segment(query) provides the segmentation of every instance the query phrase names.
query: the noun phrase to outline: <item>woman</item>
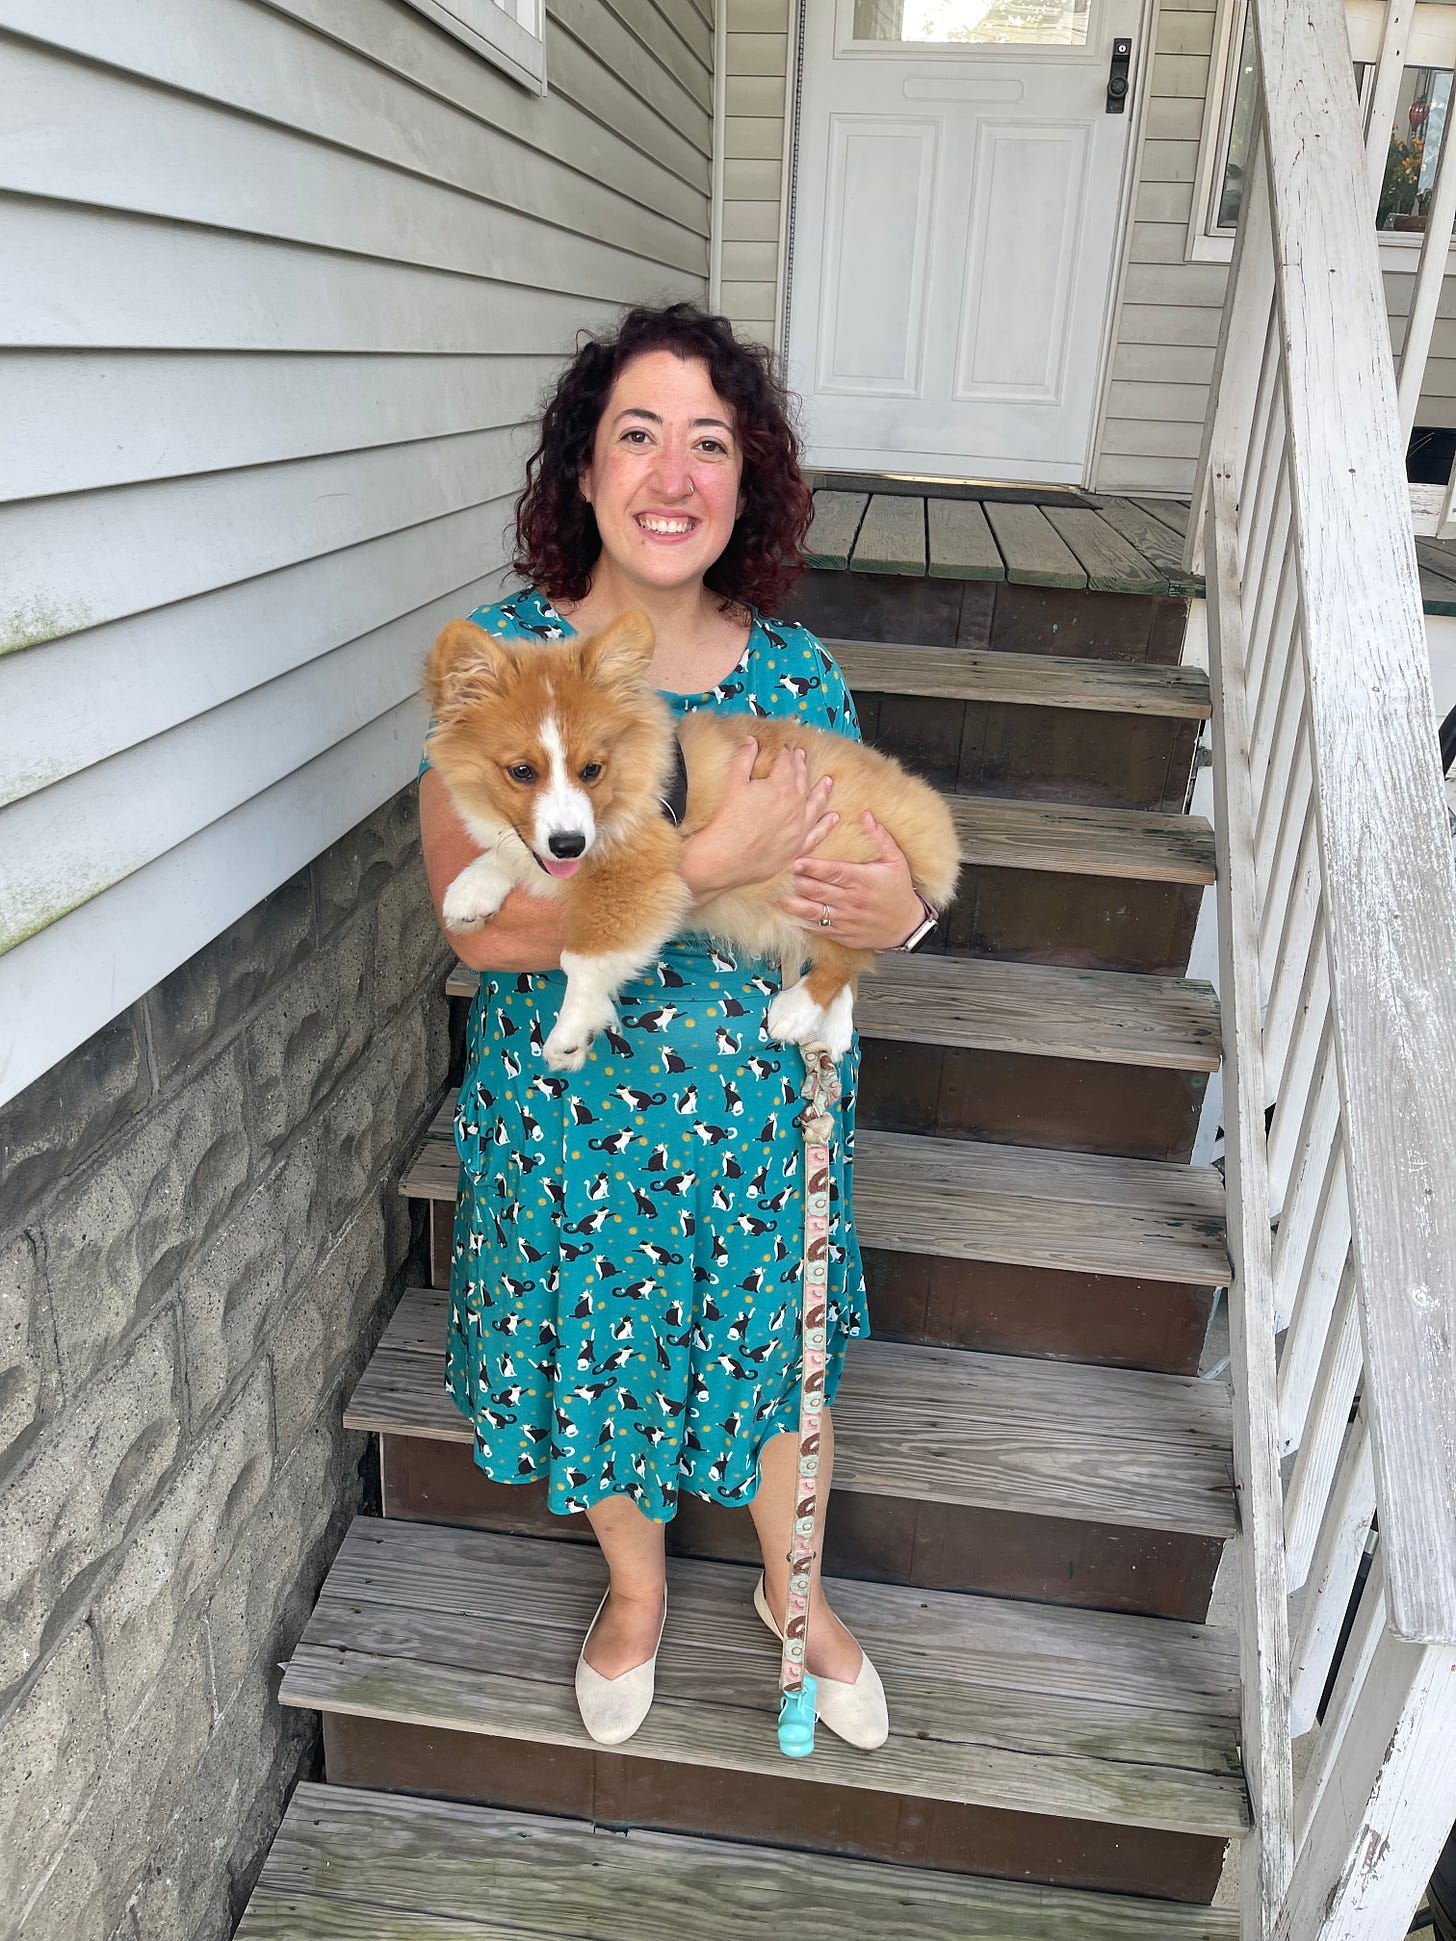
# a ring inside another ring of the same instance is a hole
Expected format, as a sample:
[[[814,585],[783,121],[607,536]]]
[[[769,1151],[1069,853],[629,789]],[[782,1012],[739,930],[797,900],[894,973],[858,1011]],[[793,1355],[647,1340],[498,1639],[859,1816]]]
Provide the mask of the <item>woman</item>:
[[[463,1166],[453,1254],[447,1385],[475,1429],[476,1463],[496,1481],[547,1479],[553,1512],[585,1511],[610,1568],[610,1588],[583,1644],[576,1687],[586,1729],[602,1743],[621,1743],[647,1715],[666,1610],[664,1532],[679,1490],[751,1509],[764,1558],[763,1614],[783,1613],[795,1476],[800,1324],[799,1053],[767,1039],[762,1020],[778,974],[685,936],[617,999],[621,1021],[571,1079],[550,1074],[538,1055],[563,990],[559,905],[517,890],[483,930],[450,941],[483,978],[471,1016],[456,1132]],[[698,897],[796,868],[790,913],[859,949],[896,946],[926,915],[898,848],[880,831],[881,858],[862,865],[818,863],[811,852],[834,821],[826,784],[809,789],[802,755],[781,756],[767,776],[753,780],[752,715],[782,714],[858,736],[853,708],[836,666],[803,628],[761,618],[797,571],[811,509],[784,403],[765,354],[737,345],[726,322],[683,304],[629,313],[613,339],[585,343],[555,389],[517,510],[515,567],[527,590],[471,617],[506,638],[592,634],[633,607],[647,612],[656,632],[654,681],[675,713],[708,706],[745,715],[745,740],[721,814],[683,846],[682,876]],[[887,1735],[883,1693],[873,1667],[825,1603],[815,1568],[808,1658],[825,1724],[868,1749]],[[864,1281],[848,1203],[857,1050],[846,1060],[831,1247],[828,1401],[833,1402],[848,1338],[867,1333]],[[421,778],[422,836],[434,902],[477,851],[428,765]],[[826,1501],[832,1470],[832,1421],[826,1410],[819,1500]]]

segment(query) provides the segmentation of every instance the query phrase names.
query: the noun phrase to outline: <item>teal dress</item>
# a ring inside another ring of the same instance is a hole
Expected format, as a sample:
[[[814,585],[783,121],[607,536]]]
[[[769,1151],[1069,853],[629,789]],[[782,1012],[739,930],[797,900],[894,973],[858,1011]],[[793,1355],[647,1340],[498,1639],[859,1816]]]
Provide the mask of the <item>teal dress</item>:
[[[473,1428],[476,1464],[496,1482],[547,1480],[549,1508],[564,1515],[625,1494],[653,1521],[671,1520],[680,1491],[731,1506],[754,1497],[762,1444],[797,1425],[802,1227],[799,1051],[768,1039],[763,1014],[779,986],[778,967],[734,957],[686,935],[617,997],[620,1026],[596,1042],[581,1073],[553,1074],[540,1057],[564,992],[563,973],[484,973],[470,1014],[455,1133],[462,1168],[453,1240],[446,1387]],[[797,719],[859,737],[853,706],[838,668],[816,639],[800,626],[755,618],[741,663],[712,691],[663,697],[677,715],[699,708]],[[831,1196],[828,1401],[835,1397],[848,1338],[868,1333],[864,1277],[850,1209],[857,1043],[846,1060]],[[472,614],[475,624],[507,638],[561,639],[573,632],[538,591],[532,590]]]

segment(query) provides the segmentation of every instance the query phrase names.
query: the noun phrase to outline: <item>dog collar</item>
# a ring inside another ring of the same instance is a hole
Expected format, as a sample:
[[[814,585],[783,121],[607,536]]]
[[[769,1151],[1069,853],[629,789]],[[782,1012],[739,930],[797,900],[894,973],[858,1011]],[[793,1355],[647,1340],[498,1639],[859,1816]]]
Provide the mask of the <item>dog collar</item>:
[[[687,771],[680,742],[674,734],[673,745],[675,768],[667,789],[659,798],[664,815],[676,826],[680,826],[684,818],[687,804]]]

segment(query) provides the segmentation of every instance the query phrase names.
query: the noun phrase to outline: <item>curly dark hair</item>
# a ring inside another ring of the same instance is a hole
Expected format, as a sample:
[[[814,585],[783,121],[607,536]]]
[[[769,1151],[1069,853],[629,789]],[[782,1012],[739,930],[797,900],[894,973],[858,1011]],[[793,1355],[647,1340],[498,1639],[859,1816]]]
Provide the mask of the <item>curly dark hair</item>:
[[[527,464],[527,485],[516,505],[514,572],[553,595],[573,602],[584,598],[602,545],[594,512],[579,491],[578,476],[589,460],[610,389],[621,370],[639,355],[662,349],[706,363],[715,390],[733,410],[743,459],[742,487],[745,503],[726,548],[705,576],[705,583],[727,606],[738,603],[772,614],[803,568],[803,544],[812,516],[812,495],[799,470],[799,450],[788,395],[775,373],[769,349],[737,342],[728,320],[684,301],[659,308],[635,306],[612,333],[583,342],[543,411],[539,444]]]

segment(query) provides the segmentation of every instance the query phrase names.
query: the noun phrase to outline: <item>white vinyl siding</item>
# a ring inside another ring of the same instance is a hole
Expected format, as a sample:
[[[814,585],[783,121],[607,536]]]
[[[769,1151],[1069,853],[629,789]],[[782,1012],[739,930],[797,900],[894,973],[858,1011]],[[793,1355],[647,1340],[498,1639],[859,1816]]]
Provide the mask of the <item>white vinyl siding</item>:
[[[13,108],[0,125],[0,332],[0,721],[0,1102],[20,1090],[414,776],[420,743],[419,664],[437,626],[498,589],[533,411],[580,329],[604,326],[624,303],[706,295],[713,40],[707,12],[685,0],[549,0],[546,96],[536,98],[402,0],[137,0],[123,9],[79,0],[0,0],[0,75]]]
[[[721,308],[744,340],[777,346],[786,91],[792,0],[724,0],[727,10],[721,294]]]

